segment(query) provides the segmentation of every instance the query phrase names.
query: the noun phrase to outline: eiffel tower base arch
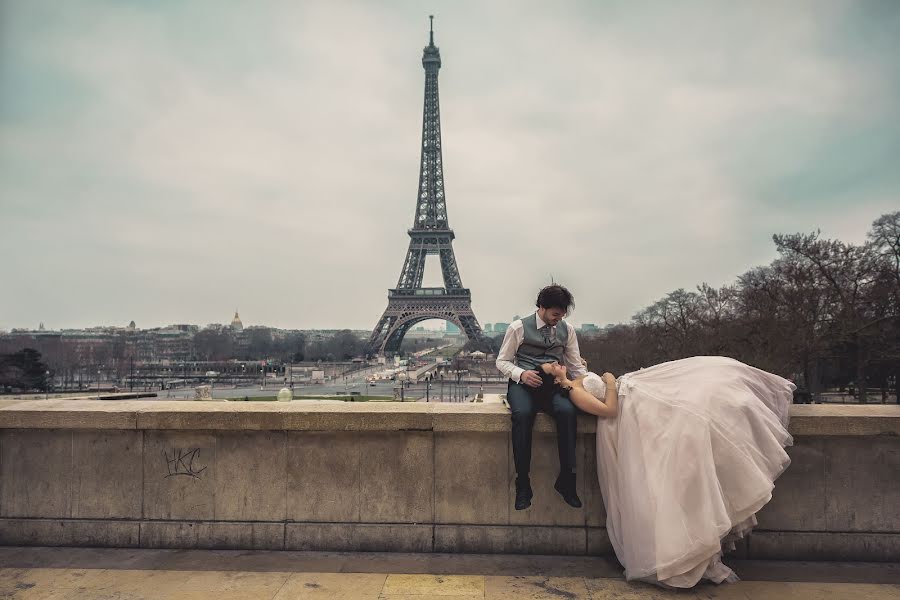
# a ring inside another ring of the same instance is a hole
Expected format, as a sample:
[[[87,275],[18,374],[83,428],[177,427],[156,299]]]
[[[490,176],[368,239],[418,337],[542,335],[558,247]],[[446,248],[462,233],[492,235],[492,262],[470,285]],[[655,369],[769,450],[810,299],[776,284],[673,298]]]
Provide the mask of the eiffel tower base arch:
[[[380,355],[397,352],[406,333],[416,324],[423,321],[433,319],[445,320],[454,324],[471,340],[478,340],[484,335],[471,307],[471,300],[467,295],[436,297],[421,296],[413,294],[408,295],[393,293],[389,299],[388,306],[375,328],[369,342],[369,353]]]

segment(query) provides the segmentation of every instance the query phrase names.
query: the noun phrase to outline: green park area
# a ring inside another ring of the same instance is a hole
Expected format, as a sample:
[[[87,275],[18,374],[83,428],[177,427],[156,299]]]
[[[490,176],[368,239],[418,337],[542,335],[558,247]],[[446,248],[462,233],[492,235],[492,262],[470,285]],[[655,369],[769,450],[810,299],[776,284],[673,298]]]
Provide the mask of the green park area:
[[[429,357],[438,357],[446,359],[451,359],[463,349],[463,345],[453,345],[441,348],[440,348],[428,354]]]

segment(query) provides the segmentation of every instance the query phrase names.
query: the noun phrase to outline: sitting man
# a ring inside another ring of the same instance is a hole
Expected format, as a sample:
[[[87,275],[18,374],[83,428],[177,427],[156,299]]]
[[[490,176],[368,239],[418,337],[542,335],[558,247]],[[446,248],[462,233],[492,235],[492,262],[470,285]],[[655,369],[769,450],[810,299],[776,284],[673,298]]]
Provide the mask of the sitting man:
[[[575,468],[576,464],[577,410],[564,389],[539,367],[544,363],[557,362],[566,366],[570,379],[586,374],[586,369],[581,358],[574,327],[562,320],[574,303],[573,295],[564,287],[554,284],[541,289],[537,297],[535,313],[511,323],[507,330],[496,361],[497,368],[509,378],[507,399],[511,410],[513,455],[517,475],[515,509],[522,510],[529,507],[533,496],[529,475],[530,469],[533,425],[537,411],[541,409],[556,420],[560,472],[554,487],[571,507],[580,508],[582,504],[576,492]]]

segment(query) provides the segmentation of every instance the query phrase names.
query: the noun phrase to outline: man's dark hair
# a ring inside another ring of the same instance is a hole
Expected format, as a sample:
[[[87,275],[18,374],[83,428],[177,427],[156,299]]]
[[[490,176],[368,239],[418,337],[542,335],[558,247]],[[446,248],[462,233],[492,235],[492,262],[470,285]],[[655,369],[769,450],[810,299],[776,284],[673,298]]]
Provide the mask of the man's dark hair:
[[[568,312],[574,305],[574,297],[566,288],[557,284],[552,284],[541,289],[537,297],[536,304],[537,307],[546,309],[553,308],[558,308]]]

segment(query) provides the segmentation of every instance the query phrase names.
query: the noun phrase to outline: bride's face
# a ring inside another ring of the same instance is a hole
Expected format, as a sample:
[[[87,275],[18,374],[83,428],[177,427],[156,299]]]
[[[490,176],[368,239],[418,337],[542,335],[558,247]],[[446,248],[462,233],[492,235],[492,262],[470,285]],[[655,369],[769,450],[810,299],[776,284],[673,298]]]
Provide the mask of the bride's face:
[[[566,368],[558,363],[554,362],[549,364],[549,370],[550,374],[556,377],[566,377]]]

